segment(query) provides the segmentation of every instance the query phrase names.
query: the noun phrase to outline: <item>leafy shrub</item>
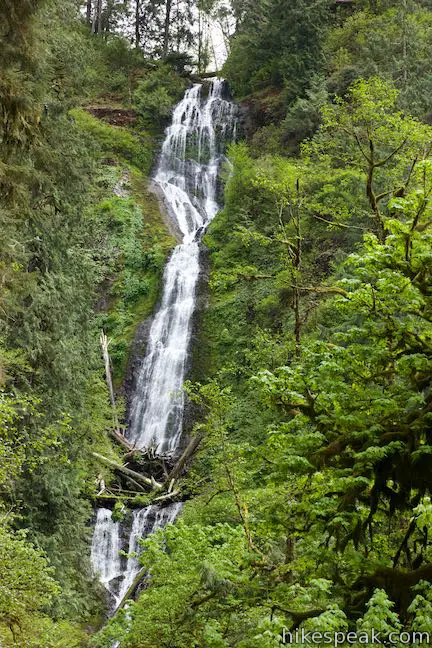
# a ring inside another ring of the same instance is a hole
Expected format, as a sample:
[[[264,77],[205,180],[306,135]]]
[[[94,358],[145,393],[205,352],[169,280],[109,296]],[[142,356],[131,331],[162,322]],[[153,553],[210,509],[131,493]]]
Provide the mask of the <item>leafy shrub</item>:
[[[83,130],[88,133],[105,153],[113,153],[130,162],[146,173],[149,173],[153,162],[154,148],[154,143],[151,137],[145,133],[135,133],[125,128],[111,125],[103,122],[97,119],[83,109],[75,108],[70,111],[70,113],[77,125]]]
[[[148,73],[138,84],[134,97],[137,109],[142,118],[145,125],[150,126],[156,124],[161,128],[163,127],[171,113],[173,105],[181,98],[186,86],[186,81],[175,72],[167,65],[161,64],[155,69]]]

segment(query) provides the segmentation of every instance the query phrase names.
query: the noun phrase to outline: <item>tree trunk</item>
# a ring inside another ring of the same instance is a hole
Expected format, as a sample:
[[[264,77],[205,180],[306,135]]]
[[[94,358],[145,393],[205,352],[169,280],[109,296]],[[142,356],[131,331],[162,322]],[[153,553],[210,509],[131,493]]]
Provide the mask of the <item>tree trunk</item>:
[[[118,418],[116,408],[116,404],[113,385],[111,371],[111,366],[108,348],[110,342],[107,337],[103,330],[101,331],[100,338],[100,343],[105,366],[105,370],[106,382],[108,387],[113,413],[113,419],[114,427],[117,433],[120,434],[119,427]]]
[[[140,45],[140,0],[136,0],[135,7],[135,48],[139,49]]]
[[[156,503],[156,502],[160,502],[175,498],[176,497],[180,494],[180,490],[173,490],[173,491],[160,496],[154,498],[152,501]]]
[[[295,317],[294,331],[295,343],[295,352],[296,358],[301,358],[301,329],[300,306],[300,300],[299,289],[298,284],[296,279],[294,279],[293,298],[293,306]]]
[[[294,333],[295,337],[295,353],[297,358],[300,358],[301,354],[301,336],[302,322],[300,310],[301,303],[300,299],[299,280],[301,270],[302,254],[302,242],[300,218],[299,208],[300,198],[300,191],[299,180],[296,181],[296,201],[293,215],[296,237],[296,242],[293,249],[293,264],[292,268],[293,286],[293,305],[295,317]]]
[[[92,25],[92,33],[97,34],[101,32],[102,14],[102,0],[94,0],[94,11]]]
[[[202,14],[201,10],[199,10],[198,17],[198,74],[200,74],[202,70],[202,40],[203,36],[202,23]]]
[[[209,36],[212,50],[214,61],[215,68],[218,69],[218,62],[216,50],[212,33],[211,30]]]
[[[123,448],[125,450],[130,454],[135,453],[136,449],[123,435],[120,431],[121,430],[110,430],[110,433],[112,436]]]
[[[172,0],[166,0],[165,18],[164,25],[163,53],[163,58],[166,58],[168,54],[171,19]]]
[[[92,24],[92,0],[87,0],[86,9],[86,20],[89,27],[91,30]]]
[[[102,0],[98,0],[97,3],[97,25],[98,23],[97,33],[101,33],[102,31]]]
[[[93,15],[92,17],[91,32],[93,34],[97,33],[97,8],[98,0],[94,0]]]
[[[111,20],[113,16],[114,10],[114,0],[107,0],[106,5],[105,18],[104,23],[101,27],[101,31],[104,31],[106,36],[110,33],[111,27]]]
[[[124,494],[118,495],[111,493],[102,493],[98,494],[94,497],[98,502],[111,504],[117,502],[128,504],[130,502],[132,502],[137,495],[136,491],[127,491],[128,494]]]
[[[231,39],[231,28],[230,23],[228,17],[221,17],[218,22],[223,38],[225,47],[228,54],[230,53]]]
[[[407,70],[408,62],[408,46],[407,13],[408,9],[406,0],[403,0],[402,5],[402,10],[403,32],[403,76],[404,90],[406,91],[408,83],[408,68]]]
[[[142,568],[138,573],[122,599],[116,611],[117,612],[123,608],[127,601],[131,599],[134,595],[136,590],[142,581],[145,577],[147,573],[146,569]]]

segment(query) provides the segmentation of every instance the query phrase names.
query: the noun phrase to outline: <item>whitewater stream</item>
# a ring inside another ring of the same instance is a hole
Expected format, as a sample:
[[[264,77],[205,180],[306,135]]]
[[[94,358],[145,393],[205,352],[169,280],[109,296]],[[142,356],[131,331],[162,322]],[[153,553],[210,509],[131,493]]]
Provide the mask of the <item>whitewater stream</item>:
[[[199,244],[206,227],[218,211],[217,196],[217,183],[221,157],[226,140],[235,134],[235,105],[223,99],[224,82],[216,79],[211,86],[209,96],[204,103],[201,99],[201,85],[195,85],[185,93],[184,98],[174,110],[172,124],[167,130],[155,181],[162,191],[169,213],[182,237],[182,243],[176,247],[165,269],[162,304],[152,323],[146,355],[141,366],[130,410],[130,423],[127,437],[139,448],[154,447],[157,453],[175,453],[181,437],[184,402],[182,390],[190,340],[192,318],[195,308],[196,288],[200,271]]]
[[[160,190],[170,217],[181,241],[174,250],[165,268],[162,299],[151,326],[145,355],[140,366],[130,407],[130,418],[126,436],[138,449],[152,448],[157,455],[174,456],[179,447],[182,434],[184,407],[183,385],[187,368],[193,317],[196,305],[196,292],[200,271],[200,242],[207,226],[219,209],[217,201],[219,171],[227,143],[236,137],[236,106],[224,97],[225,82],[216,78],[211,84],[207,98],[202,97],[203,85],[197,84],[187,90],[182,100],[174,109],[172,123],[167,129],[154,182]],[[97,510],[91,553],[92,569],[112,596],[114,610],[120,604],[139,571],[139,563],[136,555],[140,550],[139,539],[174,521],[181,508],[181,504],[177,503],[162,507],[153,505],[140,510],[134,510],[130,522],[113,521],[111,509],[101,508]],[[134,555],[127,558],[121,555],[121,551]]]

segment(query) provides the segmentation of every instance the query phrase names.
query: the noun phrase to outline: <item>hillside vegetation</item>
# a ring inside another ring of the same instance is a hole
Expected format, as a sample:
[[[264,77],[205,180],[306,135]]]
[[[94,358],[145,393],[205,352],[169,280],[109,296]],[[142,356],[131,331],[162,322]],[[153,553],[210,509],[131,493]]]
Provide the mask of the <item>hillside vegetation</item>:
[[[101,328],[109,335],[114,379],[120,389],[123,382],[131,343],[138,325],[151,315],[158,298],[163,265],[174,241],[164,225],[155,196],[150,193],[148,183],[164,122],[156,111],[144,127],[145,112],[131,102],[131,94],[160,71],[117,35],[105,40],[93,38],[79,19],[74,3],[6,2],[0,7],[1,37],[0,216],[1,220],[0,301],[0,639],[1,646],[61,647],[85,646],[89,632],[102,622],[105,600],[89,569],[93,500],[102,479],[110,480],[110,472],[92,457],[95,450],[116,458],[116,451],[108,439],[113,420],[99,346]],[[184,86],[184,80],[169,69],[178,86],[166,97],[173,105]],[[133,116],[126,125],[115,125],[119,111]],[[103,105],[105,121],[97,120],[92,113]],[[118,415],[123,415],[121,398]]]
[[[422,645],[421,633],[432,633],[432,382],[432,126],[432,2],[428,0],[247,0],[188,2],[167,28],[167,2],[136,2],[136,19],[122,35],[126,5],[103,3],[88,25],[73,1],[6,0],[0,7],[0,221],[0,642],[3,647],[50,648],[109,648],[118,640],[123,648],[268,648],[283,645],[289,632],[357,632],[356,643],[340,640],[339,645],[367,645],[373,629],[383,643],[404,632],[392,645]],[[123,416],[122,391],[131,345],[139,324],[151,315],[159,297],[162,268],[173,242],[147,183],[170,111],[189,83],[184,69],[205,69],[210,43],[194,44],[190,17],[197,11],[236,28],[228,38],[230,50],[223,72],[243,113],[239,140],[230,146],[224,173],[224,205],[204,236],[210,259],[208,301],[194,354],[198,381],[187,383],[189,397],[201,414],[193,433],[203,436],[197,453],[177,486],[185,506],[177,522],[143,540],[142,565],[151,576],[136,599],[105,624],[106,600],[89,567],[93,504],[100,484],[116,480],[91,452],[117,459],[118,451],[108,438],[114,421],[98,343],[101,328],[109,334],[120,421]]]

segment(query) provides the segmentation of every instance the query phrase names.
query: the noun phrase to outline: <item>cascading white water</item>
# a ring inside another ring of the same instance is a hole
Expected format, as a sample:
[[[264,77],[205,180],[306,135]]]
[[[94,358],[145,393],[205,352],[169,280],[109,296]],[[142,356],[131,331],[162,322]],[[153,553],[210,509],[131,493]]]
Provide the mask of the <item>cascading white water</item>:
[[[146,354],[141,365],[130,410],[130,422],[126,437],[139,448],[155,447],[157,453],[174,454],[181,438],[184,401],[182,390],[190,339],[192,318],[195,309],[196,289],[200,271],[200,249],[199,244],[206,227],[218,210],[217,197],[218,174],[226,142],[236,137],[236,107],[223,98],[224,81],[217,79],[212,82],[207,100],[201,98],[202,86],[198,84],[186,91],[184,98],[174,110],[172,124],[167,130],[155,181],[161,189],[169,212],[182,238],[182,243],[176,247],[165,269],[162,301],[151,327]],[[137,556],[141,550],[139,539],[174,521],[181,508],[181,502],[163,507],[154,505],[133,512],[132,526],[112,520],[112,511],[102,508],[98,510],[91,551],[93,571],[112,596],[114,610],[120,604],[133,582],[140,568]]]
[[[128,557],[125,571],[118,598],[121,601],[126,594],[132,584],[140,569],[138,557],[141,551],[139,540],[148,535],[174,521],[181,509],[183,503],[175,503],[163,508],[155,505],[149,506],[143,509],[133,511],[133,520],[131,532],[129,538]]]
[[[177,448],[181,437],[184,404],[183,385],[190,339],[192,318],[195,308],[195,293],[200,270],[199,257],[199,242],[208,224],[217,212],[217,179],[226,141],[235,137],[236,111],[235,105],[223,98],[224,81],[217,79],[212,83],[207,101],[201,99],[202,86],[198,84],[186,91],[184,98],[174,110],[172,124],[167,130],[155,181],[162,191],[169,212],[182,236],[182,243],[176,247],[165,269],[163,298],[150,330],[146,355],[141,365],[130,409],[130,421],[127,438],[139,448],[153,447],[158,454],[173,454]]]
[[[116,585],[123,572],[119,553],[121,548],[120,537],[120,523],[112,521],[112,511],[104,508],[98,508],[97,513],[96,522],[92,540],[91,553],[91,562],[94,573],[98,575],[100,582],[114,595]]]
[[[91,551],[91,561],[94,574],[98,576],[100,581],[112,596],[114,609],[118,607],[128,591],[140,569],[138,557],[141,552],[140,540],[148,535],[174,521],[182,507],[182,503],[175,503],[162,508],[156,505],[152,505],[140,510],[133,510],[132,527],[122,522],[113,522],[111,510],[102,508],[98,509]],[[121,551],[126,553],[127,557],[120,555]]]

